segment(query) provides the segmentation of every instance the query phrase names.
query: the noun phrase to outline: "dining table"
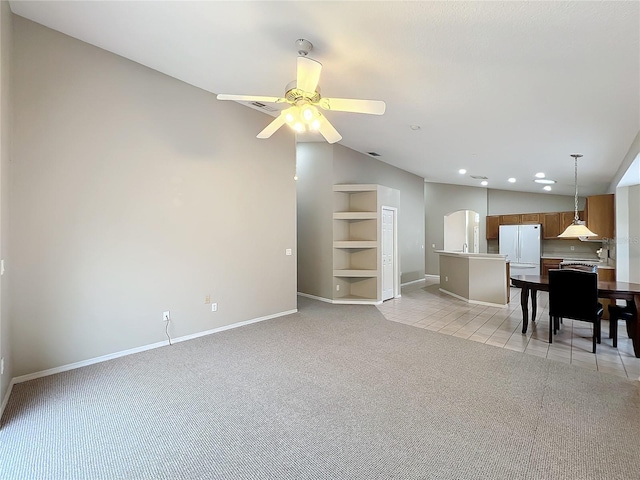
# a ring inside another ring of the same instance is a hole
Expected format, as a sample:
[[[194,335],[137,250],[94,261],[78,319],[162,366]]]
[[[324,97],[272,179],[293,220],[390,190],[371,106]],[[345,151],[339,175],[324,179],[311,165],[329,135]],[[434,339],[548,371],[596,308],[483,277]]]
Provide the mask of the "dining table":
[[[527,333],[529,317],[528,302],[529,296],[531,296],[532,317],[532,321],[535,321],[537,310],[537,291],[549,291],[549,283],[548,276],[538,275],[520,275],[511,277],[512,285],[521,289],[521,303],[523,322],[522,334]],[[635,302],[636,312],[640,312],[640,284],[616,281],[598,281],[598,298],[602,298],[618,300],[629,300]],[[640,330],[637,319],[629,324],[628,330],[633,343],[635,357],[640,358]]]

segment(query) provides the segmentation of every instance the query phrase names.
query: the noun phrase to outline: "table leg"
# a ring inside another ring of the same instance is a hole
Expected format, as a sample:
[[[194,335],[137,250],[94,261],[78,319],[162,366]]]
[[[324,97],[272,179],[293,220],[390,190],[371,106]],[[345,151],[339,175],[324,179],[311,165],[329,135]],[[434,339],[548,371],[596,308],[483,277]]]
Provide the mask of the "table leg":
[[[534,322],[536,321],[537,309],[537,290],[532,290],[531,293],[532,314],[531,320]]]
[[[522,333],[525,334],[527,330],[528,326],[528,306],[529,286],[523,286],[521,290],[521,304],[523,320],[523,326]]]
[[[635,356],[640,359],[640,295],[636,294],[634,297],[634,301],[636,308],[636,321],[631,323],[630,326],[629,332],[632,339],[634,348]]]

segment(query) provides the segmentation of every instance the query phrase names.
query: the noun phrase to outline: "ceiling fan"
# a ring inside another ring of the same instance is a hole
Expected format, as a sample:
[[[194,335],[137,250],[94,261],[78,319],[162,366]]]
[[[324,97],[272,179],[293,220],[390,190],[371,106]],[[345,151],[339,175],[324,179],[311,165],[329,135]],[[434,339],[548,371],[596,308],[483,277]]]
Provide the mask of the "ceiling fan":
[[[268,138],[286,123],[298,133],[302,133],[306,131],[318,131],[330,144],[339,141],[342,137],[324,115],[319,111],[318,107],[325,110],[381,115],[385,112],[386,105],[383,101],[335,98],[322,98],[320,91],[319,82],[322,64],[305,56],[314,48],[308,40],[300,39],[296,41],[298,47],[297,70],[296,79],[286,86],[284,97],[274,97],[246,95],[219,94],[216,99],[249,102],[274,103],[288,103],[289,107],[281,111],[279,115],[257,135],[257,138]]]

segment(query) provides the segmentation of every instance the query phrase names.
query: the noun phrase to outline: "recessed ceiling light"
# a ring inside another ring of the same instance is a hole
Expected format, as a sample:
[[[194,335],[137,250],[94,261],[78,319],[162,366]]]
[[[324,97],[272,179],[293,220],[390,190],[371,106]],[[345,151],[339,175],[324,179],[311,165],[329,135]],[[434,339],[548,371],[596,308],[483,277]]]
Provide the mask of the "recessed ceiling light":
[[[556,182],[555,180],[547,179],[535,179],[534,182],[542,184],[555,184]]]
[[[485,186],[489,184],[488,183],[486,180],[483,180],[481,183],[481,185]]]
[[[545,174],[543,172],[539,172],[535,174],[535,177],[540,178],[545,178]]]
[[[416,131],[421,129],[422,128],[418,125],[410,125],[410,129]]]
[[[544,186],[543,189],[543,190],[547,191],[551,191],[552,190],[551,186],[547,185],[548,186]]]
[[[510,183],[514,183],[516,182],[516,178],[511,177],[511,178],[508,179],[509,184]]]
[[[467,170],[465,169],[459,169],[458,173],[461,174],[466,174],[467,172]]]

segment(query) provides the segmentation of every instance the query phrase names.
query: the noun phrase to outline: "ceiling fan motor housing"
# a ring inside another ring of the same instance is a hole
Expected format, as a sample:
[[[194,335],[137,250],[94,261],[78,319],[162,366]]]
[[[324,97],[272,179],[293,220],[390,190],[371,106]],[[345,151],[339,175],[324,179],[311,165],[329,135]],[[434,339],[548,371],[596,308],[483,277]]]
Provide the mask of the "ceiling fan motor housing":
[[[285,98],[289,103],[294,104],[300,103],[301,101],[305,101],[309,103],[318,103],[321,97],[320,90],[320,86],[317,87],[315,92],[311,93],[297,88],[297,81],[295,80],[289,83],[285,88]]]

